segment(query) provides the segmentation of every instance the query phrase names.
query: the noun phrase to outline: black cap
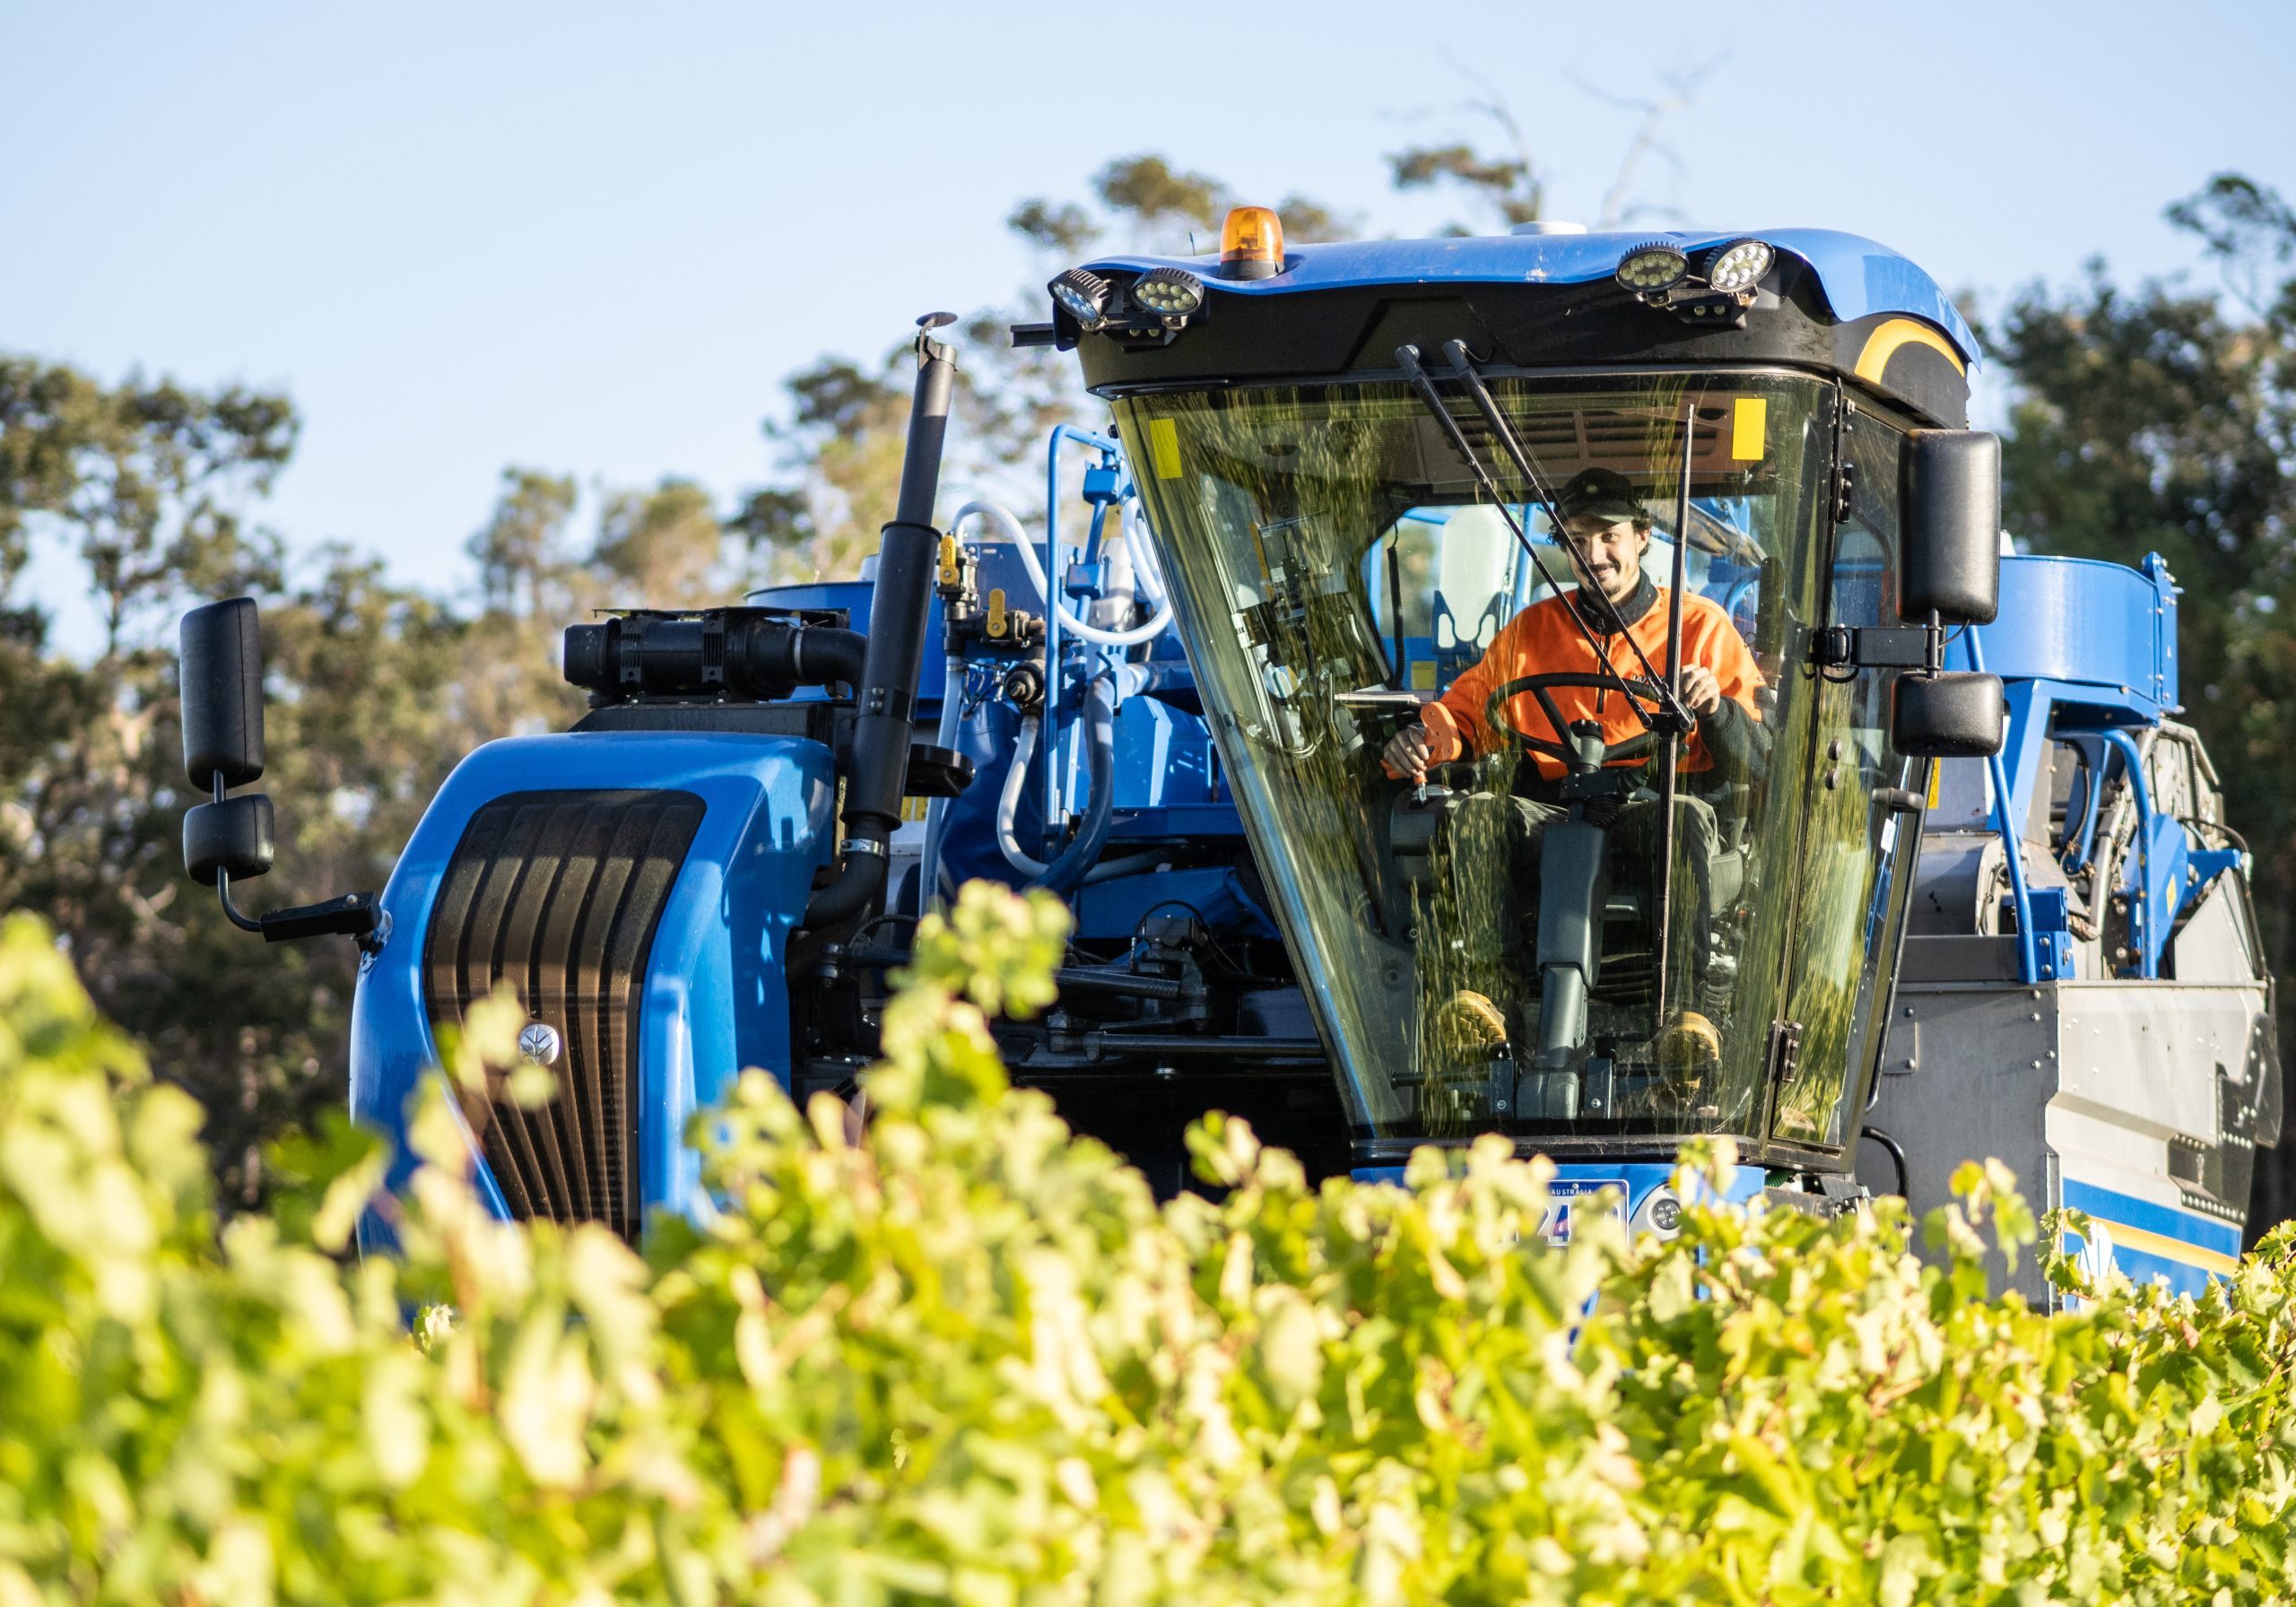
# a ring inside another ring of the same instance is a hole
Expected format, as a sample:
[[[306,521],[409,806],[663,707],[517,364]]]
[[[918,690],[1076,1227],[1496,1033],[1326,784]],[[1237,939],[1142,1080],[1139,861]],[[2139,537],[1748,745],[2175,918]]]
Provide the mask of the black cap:
[[[1565,520],[1588,515],[1601,517],[1613,523],[1630,519],[1645,526],[1650,522],[1647,507],[1626,475],[1608,468],[1592,467],[1578,472],[1563,488],[1557,497],[1556,517]]]

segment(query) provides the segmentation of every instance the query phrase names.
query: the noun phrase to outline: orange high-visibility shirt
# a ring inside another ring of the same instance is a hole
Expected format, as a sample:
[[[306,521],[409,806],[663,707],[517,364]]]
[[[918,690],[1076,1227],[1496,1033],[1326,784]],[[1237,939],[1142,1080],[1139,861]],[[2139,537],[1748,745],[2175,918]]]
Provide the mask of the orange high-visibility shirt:
[[[1552,595],[1524,610],[1499,631],[1484,656],[1421,713],[1435,763],[1457,758],[1465,751],[1485,755],[1507,744],[1484,721],[1485,703],[1497,687],[1519,677],[1541,673],[1599,673],[1596,655],[1570,613],[1567,595]],[[1749,648],[1720,605],[1700,595],[1687,595],[1683,610],[1682,663],[1704,666],[1714,673],[1724,694],[1758,721],[1754,693],[1764,684]],[[1566,725],[1588,718],[1600,724],[1606,744],[1623,743],[1644,728],[1617,688],[1565,686],[1547,689]],[[1658,673],[1665,674],[1669,589],[1654,586],[1657,601],[1627,629]],[[1535,694],[1526,691],[1510,698],[1504,715],[1518,732],[1549,741],[1567,740],[1552,730]],[[1595,641],[1605,645],[1611,666],[1629,679],[1643,677],[1641,665],[1626,641],[1594,627]],[[1715,762],[1701,733],[1691,734],[1678,768],[1690,772],[1707,770]],[[1561,760],[1531,751],[1541,775],[1552,780],[1565,773]]]

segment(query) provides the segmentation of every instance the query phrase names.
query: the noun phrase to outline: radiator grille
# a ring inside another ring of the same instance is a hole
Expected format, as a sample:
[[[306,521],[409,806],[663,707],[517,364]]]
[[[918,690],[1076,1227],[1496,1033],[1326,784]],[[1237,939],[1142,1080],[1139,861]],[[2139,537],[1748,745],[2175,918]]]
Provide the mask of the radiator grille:
[[[691,793],[663,790],[585,790],[512,793],[486,804],[473,817],[447,871],[424,943],[424,987],[431,1020],[459,1024],[468,1006],[507,979],[533,1019],[558,1034],[557,1098],[537,1109],[521,1109],[497,1086],[484,1098],[465,1093],[465,1110],[514,1215],[604,1222],[634,1241],[639,1224],[635,1168],[639,995],[658,922],[705,809]]]

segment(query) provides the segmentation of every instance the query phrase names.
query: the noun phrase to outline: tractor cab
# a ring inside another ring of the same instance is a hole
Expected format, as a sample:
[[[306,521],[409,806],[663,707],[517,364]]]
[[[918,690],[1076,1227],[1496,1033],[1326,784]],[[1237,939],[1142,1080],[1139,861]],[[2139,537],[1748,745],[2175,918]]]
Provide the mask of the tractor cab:
[[[1991,440],[1957,430],[1967,334],[1939,297],[1918,333],[1894,392],[1831,357],[1841,321],[1814,263],[1781,248],[1741,253],[1728,290],[1715,263],[1737,242],[1664,247],[1695,293],[1678,307],[1620,271],[1637,241],[1589,235],[1464,244],[1511,248],[1505,278],[1457,273],[1434,295],[1404,259],[1430,242],[1299,249],[1265,276],[1228,281],[1207,264],[1111,261],[1055,282],[1056,339],[1080,348],[1088,378],[1113,404],[1214,742],[1334,1065],[1364,1165],[1399,1159],[1416,1144],[1499,1130],[1551,1155],[1671,1155],[1684,1137],[1723,1133],[1776,1165],[1839,1167],[1882,1041],[1931,753],[1981,750],[1986,731],[1892,730],[1894,666],[1934,682],[1942,648],[1932,552],[1908,589],[1904,486],[1920,478],[1911,456],[1971,461]],[[1648,535],[1639,560],[1665,629],[1588,604],[1555,509],[1558,491],[1592,469],[1625,482]],[[1742,665],[1738,741],[1722,753],[1679,694],[1689,640],[1720,630]],[[1477,738],[1421,779],[1381,762],[1388,741],[1448,694],[1447,715]],[[1952,539],[1961,581],[1991,566],[1996,518],[1987,504]],[[1518,614],[1544,607],[1548,652],[1512,650],[1463,683]],[[1196,285],[1193,312],[1125,320],[1135,295],[1170,307],[1176,274]]]

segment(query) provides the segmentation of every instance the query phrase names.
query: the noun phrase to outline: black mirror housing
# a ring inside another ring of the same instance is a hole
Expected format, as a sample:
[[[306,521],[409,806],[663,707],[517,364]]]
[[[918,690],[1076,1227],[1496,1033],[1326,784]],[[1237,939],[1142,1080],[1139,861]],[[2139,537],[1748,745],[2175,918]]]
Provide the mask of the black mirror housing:
[[[1999,753],[2004,743],[2005,711],[2002,680],[1990,673],[1949,673],[1930,676],[1901,673],[1893,682],[1892,699],[1892,745],[1899,754],[1915,758],[1987,758]]]
[[[1898,612],[1909,623],[1926,624],[1933,612],[1946,623],[1987,624],[1996,617],[1999,588],[2000,441],[1987,431],[1917,429],[1905,437],[1899,484],[1901,570]]]
[[[263,874],[273,865],[275,845],[274,820],[272,801],[264,794],[251,794],[192,806],[186,813],[183,824],[183,852],[187,873],[195,881],[213,887],[221,872],[236,881]]]
[[[181,621],[179,673],[183,746],[187,778],[204,794],[243,785],[260,778],[265,768],[263,672],[257,604],[252,598],[238,597],[194,608]]]

